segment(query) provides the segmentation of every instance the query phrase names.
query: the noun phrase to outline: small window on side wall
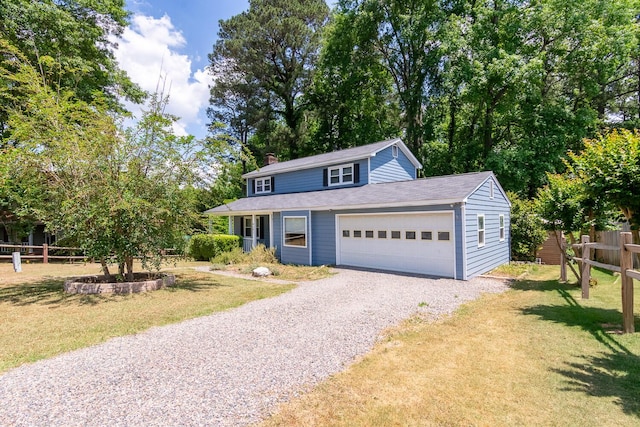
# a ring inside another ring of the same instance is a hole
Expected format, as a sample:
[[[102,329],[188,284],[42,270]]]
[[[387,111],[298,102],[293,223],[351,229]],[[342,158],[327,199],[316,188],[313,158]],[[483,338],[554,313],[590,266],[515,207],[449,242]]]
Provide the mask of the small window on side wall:
[[[480,213],[477,217],[477,229],[478,243],[478,247],[481,247],[485,245],[485,215]]]
[[[397,158],[398,156],[398,147],[397,145],[393,145],[392,148],[392,154],[393,158]]]
[[[499,237],[500,241],[504,241],[505,239],[505,229],[504,214],[500,214],[499,217]]]

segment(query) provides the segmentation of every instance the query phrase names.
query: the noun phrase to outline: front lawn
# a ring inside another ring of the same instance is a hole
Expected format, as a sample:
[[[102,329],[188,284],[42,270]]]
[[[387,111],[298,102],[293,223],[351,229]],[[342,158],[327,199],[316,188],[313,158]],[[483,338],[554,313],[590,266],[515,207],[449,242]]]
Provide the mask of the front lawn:
[[[190,270],[191,265],[209,266],[209,263],[181,263],[176,266],[169,266],[177,276],[176,286],[148,293],[125,295],[69,295],[62,291],[63,277],[86,274],[100,274],[99,266],[95,264],[23,264],[23,273],[14,273],[11,264],[0,264],[0,371],[65,352],[99,343],[113,337],[141,332],[153,326],[165,325],[235,307],[254,300],[276,296],[291,289],[295,286],[231,278]]]
[[[336,375],[307,394],[281,407],[280,411],[263,424],[270,426],[396,426],[463,425],[496,426],[530,425],[543,426],[635,426],[640,424],[640,334],[618,335],[621,322],[619,277],[594,270],[598,283],[591,291],[591,300],[581,300],[579,288],[573,285],[558,284],[558,267],[535,266],[528,275],[513,284],[513,289],[498,295],[487,295],[464,306],[453,315],[436,322],[414,317],[393,331],[368,354],[344,372]],[[636,296],[636,330],[640,330],[640,297]]]

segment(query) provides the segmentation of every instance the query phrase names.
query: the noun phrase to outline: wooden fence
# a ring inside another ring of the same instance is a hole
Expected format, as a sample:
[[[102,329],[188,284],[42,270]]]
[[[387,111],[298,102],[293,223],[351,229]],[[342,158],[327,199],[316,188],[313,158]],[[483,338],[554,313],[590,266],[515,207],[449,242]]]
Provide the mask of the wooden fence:
[[[43,263],[47,263],[51,260],[65,260],[71,262],[75,260],[82,260],[86,259],[84,252],[81,248],[50,246],[44,243],[42,246],[28,245],[23,244],[19,245],[11,244],[0,244],[0,260],[5,259],[11,259],[13,252],[21,252],[21,259],[38,260],[42,260]]]
[[[630,227],[628,223],[619,224],[620,229],[618,230],[600,231],[596,232],[596,241],[609,246],[614,246],[618,247],[620,244],[620,232],[626,232],[630,231]],[[606,251],[596,250],[593,258],[603,263],[618,266],[620,265],[620,251]],[[638,257],[634,257],[634,268],[640,268],[640,260]]]
[[[52,246],[45,244],[40,246],[23,244],[18,245],[14,244],[0,244],[0,260],[6,259],[11,260],[13,252],[20,252],[21,259],[36,260],[40,260],[44,263],[48,263],[51,260],[63,260],[71,262],[76,261],[82,261],[88,259],[82,248]],[[171,248],[161,250],[163,257],[171,258],[183,256],[175,253],[177,249]]]
[[[579,249],[581,254],[581,258],[574,257],[581,267],[581,280],[582,298],[588,299],[591,275],[591,266],[593,266],[622,274],[621,275],[623,324],[623,333],[633,333],[635,329],[634,324],[634,295],[633,280],[640,280],[640,271],[633,269],[633,254],[640,254],[640,245],[632,244],[632,234],[629,232],[620,232],[619,245],[610,245],[598,242],[589,242],[589,236],[584,235],[581,239],[581,243],[574,245],[574,248]],[[592,250],[605,251],[614,251],[618,252],[620,262],[619,266],[596,261],[590,259]]]

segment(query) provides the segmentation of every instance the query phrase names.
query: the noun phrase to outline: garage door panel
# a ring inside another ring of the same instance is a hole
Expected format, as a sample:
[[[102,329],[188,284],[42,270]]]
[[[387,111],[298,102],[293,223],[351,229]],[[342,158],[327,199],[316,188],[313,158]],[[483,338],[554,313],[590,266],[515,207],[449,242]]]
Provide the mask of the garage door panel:
[[[340,241],[338,258],[341,265],[376,268],[449,277],[453,277],[454,266],[453,218],[452,213],[423,213],[419,214],[359,215],[338,216]],[[448,241],[438,240],[438,232],[448,232],[450,237]],[[422,240],[422,232],[431,232],[432,240]],[[378,231],[386,231],[386,238],[379,238]],[[409,240],[406,232],[411,232],[415,238]],[[401,234],[399,239],[392,238],[392,234]],[[348,231],[348,237],[343,235],[343,231]],[[370,235],[373,231],[373,238],[365,236]],[[353,237],[358,234],[362,237]]]

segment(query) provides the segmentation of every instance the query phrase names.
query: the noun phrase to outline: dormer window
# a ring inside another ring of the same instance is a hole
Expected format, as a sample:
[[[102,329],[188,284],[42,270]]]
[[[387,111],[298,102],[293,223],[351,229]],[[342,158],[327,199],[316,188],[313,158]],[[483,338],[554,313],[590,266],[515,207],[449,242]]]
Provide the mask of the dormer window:
[[[329,179],[329,185],[331,186],[352,183],[354,182],[354,167],[352,163],[348,165],[343,165],[332,167],[328,169]]]
[[[255,194],[271,193],[272,191],[272,178],[270,177],[267,177],[263,178],[259,178],[255,179]]]

